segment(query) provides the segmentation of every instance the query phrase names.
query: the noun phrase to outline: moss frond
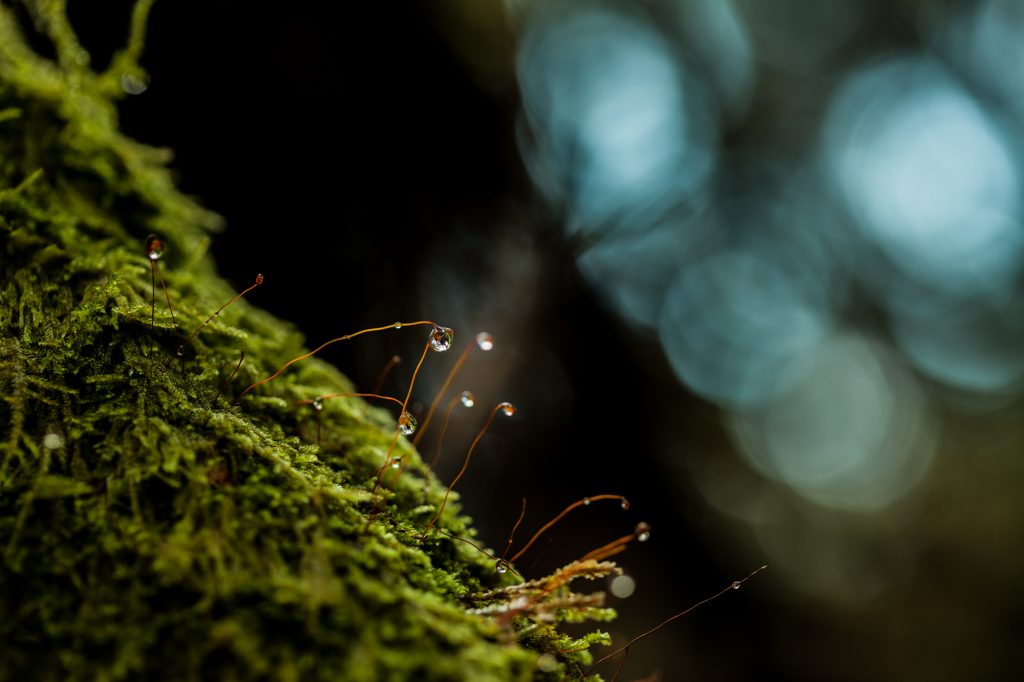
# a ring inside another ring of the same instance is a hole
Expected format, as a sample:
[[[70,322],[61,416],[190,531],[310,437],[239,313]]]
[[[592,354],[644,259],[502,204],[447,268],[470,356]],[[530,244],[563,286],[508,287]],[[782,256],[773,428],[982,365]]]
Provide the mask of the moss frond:
[[[118,131],[116,101],[123,75],[145,77],[138,63],[150,0],[136,4],[128,43],[104,73],[94,73],[59,1],[25,2],[25,13],[0,0],[0,393],[0,679],[140,679],[523,680],[535,678],[537,656],[496,619],[466,607],[468,595],[490,590],[491,605],[503,599],[492,562],[465,544],[436,536],[421,545],[416,537],[445,494],[409,443],[400,438],[396,451],[411,472],[379,500],[370,494],[395,428],[392,416],[355,398],[324,405],[320,446],[299,436],[315,432],[314,414],[295,403],[326,392],[352,392],[351,382],[327,364],[311,358],[232,406],[231,396],[305,350],[297,330],[241,300],[202,331],[179,358],[175,352],[188,333],[235,292],[217,274],[206,252],[209,234],[221,227],[219,218],[176,190],[166,164],[170,154],[129,140]],[[608,614],[599,596],[572,595],[563,585],[610,569],[591,565],[549,578],[535,625]],[[151,232],[169,245],[160,265],[178,320],[151,289],[152,270],[142,245]],[[36,53],[24,37],[24,13],[53,45],[55,62]],[[439,523],[453,535],[473,532],[454,504]],[[553,630],[531,635],[537,651],[551,651],[567,642]],[[564,661],[582,660],[582,649],[560,654]],[[222,387],[244,352],[237,377]]]

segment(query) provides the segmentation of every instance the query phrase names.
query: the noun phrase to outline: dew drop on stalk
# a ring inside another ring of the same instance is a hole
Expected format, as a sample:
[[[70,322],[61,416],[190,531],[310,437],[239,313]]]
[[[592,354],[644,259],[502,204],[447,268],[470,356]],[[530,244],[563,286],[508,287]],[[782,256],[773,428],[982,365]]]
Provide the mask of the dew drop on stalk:
[[[517,412],[517,408],[512,404],[508,402],[502,402],[499,406],[502,412],[507,416],[511,417]]]
[[[508,561],[504,559],[498,559],[495,564],[495,571],[499,574],[504,574],[510,569],[510,565]]]
[[[417,427],[417,421],[413,415],[407,411],[404,411],[398,419],[398,428],[402,434],[408,436],[413,434]]]
[[[399,469],[402,461],[402,457],[394,457],[391,461],[390,465],[392,469]]]
[[[165,243],[155,235],[152,234],[147,237],[145,244],[145,249],[147,257],[152,261],[156,261],[162,258],[165,248]]]
[[[176,352],[177,352],[177,356],[182,357],[184,356],[185,352],[185,346],[183,345],[179,345]]]
[[[742,585],[741,581],[734,581],[731,586],[731,589],[736,590],[740,589],[741,585]]]
[[[638,542],[645,542],[650,539],[651,531],[650,527],[646,522],[641,522],[636,525],[634,532],[635,537]]]
[[[319,413],[323,408],[323,400],[320,396],[312,400],[311,404],[314,409]]]
[[[629,502],[626,498],[622,498],[621,503],[621,507],[624,511],[628,511],[629,510],[631,506]]]
[[[471,392],[467,390],[462,392],[460,396],[460,401],[464,407],[469,408],[475,406],[475,396]]]
[[[393,326],[396,329],[401,329],[402,325],[402,323],[396,321]]]
[[[592,503],[589,497],[584,497],[586,498],[583,498],[582,502],[584,506],[588,506]]]
[[[452,345],[454,331],[450,328],[434,325],[430,335],[430,345],[433,350],[437,352],[443,352],[449,349]]]
[[[479,348],[484,351],[489,351],[493,349],[494,345],[493,337],[489,334],[485,332],[479,332],[477,335],[475,340]]]

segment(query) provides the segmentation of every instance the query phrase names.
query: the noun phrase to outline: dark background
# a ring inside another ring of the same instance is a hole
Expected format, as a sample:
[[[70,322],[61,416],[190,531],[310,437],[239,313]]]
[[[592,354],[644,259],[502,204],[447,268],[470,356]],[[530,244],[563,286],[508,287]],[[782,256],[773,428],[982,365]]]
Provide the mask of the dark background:
[[[152,77],[147,90],[122,104],[123,127],[142,142],[172,148],[182,189],[225,217],[227,228],[211,246],[221,273],[241,290],[261,271],[267,281],[250,300],[302,329],[310,346],[351,331],[399,320],[432,319],[457,329],[454,352],[429,357],[413,396],[423,408],[466,343],[481,329],[495,335],[495,351],[474,354],[454,388],[474,390],[479,402],[471,415],[456,412],[439,473],[447,481],[491,404],[508,399],[520,409],[514,420],[498,422],[483,442],[459,489],[485,543],[501,549],[525,496],[529,503],[521,539],[575,499],[604,492],[627,495],[631,511],[598,505],[570,517],[518,566],[528,576],[540,575],[647,521],[655,529],[650,543],[632,546],[621,561],[638,585],[633,597],[613,601],[621,617],[609,626],[618,644],[771,561],[749,525],[723,515],[702,497],[688,472],[716,458],[737,462],[718,407],[681,386],[656,340],[616,316],[575,266],[581,244],[562,230],[563,213],[539,197],[519,155],[523,125],[515,70],[516,26],[494,2],[468,20],[453,2],[263,4],[221,1],[156,3],[143,64]],[[621,679],[636,679],[660,671],[663,679],[994,679],[1019,668],[1014,643],[1022,636],[1021,588],[1000,582],[1020,564],[1018,541],[994,547],[1019,529],[1008,506],[988,513],[966,510],[964,525],[925,511],[910,529],[915,559],[888,587],[863,598],[807,588],[828,561],[770,571],[634,646]],[[731,152],[773,145],[800,147],[799,137],[776,139],[781,97],[805,87],[828,93],[835,73],[881,49],[921,48],[920,3],[866,3],[855,38],[816,71],[764,65],[747,114],[724,125],[720,144]],[[395,396],[403,391],[424,340],[415,328],[336,346],[323,355],[368,391],[392,354],[404,359],[382,388]],[[131,3],[70,3],[71,15],[98,67],[123,38]],[[995,414],[942,417],[954,435],[999,427],[1012,452],[1022,443],[1012,405]],[[906,541],[887,518],[848,522],[858,536],[882,536],[864,550],[887,568],[891,544]],[[967,506],[990,489],[978,484],[950,499],[941,485],[929,495],[928,510]],[[793,524],[793,555],[817,555],[816,539]],[[799,3],[779,3],[779,23],[799,22]],[[992,519],[1003,524],[976,542],[961,540]],[[808,97],[808,117],[825,105]],[[851,306],[871,321],[871,305]]]

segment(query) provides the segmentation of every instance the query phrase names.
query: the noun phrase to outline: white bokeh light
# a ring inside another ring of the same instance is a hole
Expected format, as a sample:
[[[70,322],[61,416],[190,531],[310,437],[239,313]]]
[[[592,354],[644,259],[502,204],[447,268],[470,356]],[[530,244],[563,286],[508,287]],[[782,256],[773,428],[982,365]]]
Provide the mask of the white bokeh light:
[[[934,288],[961,293],[1009,286],[1020,271],[1024,249],[1024,235],[1018,222],[1020,206],[1020,174],[1003,133],[964,88],[936,62],[925,58],[904,57],[877,63],[856,73],[841,87],[828,112],[825,128],[825,152],[831,174],[864,235],[884,251],[900,269]]]
[[[729,419],[730,429],[746,460],[763,475],[787,485],[803,497],[829,507],[851,511],[875,511],[893,503],[915,487],[928,468],[932,456],[937,426],[924,394],[895,353],[880,344],[855,335],[834,335],[822,343],[809,359],[809,366],[802,367],[804,377],[784,394],[761,409],[733,413]]]
[[[712,117],[698,83],[687,76],[672,46],[652,25],[640,17],[596,7],[585,7],[539,15],[524,33],[518,53],[518,71],[524,108],[533,142],[523,144],[523,157],[538,188],[566,210],[568,231],[598,236],[618,230],[641,231],[678,203],[686,201],[704,183],[714,165],[716,136]]]

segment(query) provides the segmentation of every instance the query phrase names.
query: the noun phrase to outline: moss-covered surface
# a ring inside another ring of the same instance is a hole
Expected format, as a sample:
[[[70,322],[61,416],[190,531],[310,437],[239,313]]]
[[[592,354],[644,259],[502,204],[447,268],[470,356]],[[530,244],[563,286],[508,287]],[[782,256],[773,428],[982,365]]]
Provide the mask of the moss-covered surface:
[[[143,78],[137,64],[148,2],[137,5],[129,44],[102,73],[92,70],[58,0],[14,6],[0,4],[0,393],[0,679],[147,679],[516,680],[579,678],[592,637],[572,641],[551,628],[557,621],[609,616],[597,598],[572,596],[561,578],[518,598],[500,588],[517,582],[475,548],[436,532],[422,546],[417,537],[445,493],[403,437],[395,448],[408,466],[398,483],[374,497],[374,483],[395,433],[394,415],[352,398],[324,404],[320,446],[312,408],[295,404],[319,394],[354,390],[339,372],[314,358],[300,363],[232,406],[230,397],[304,351],[301,336],[290,326],[240,300],[205,328],[179,357],[175,351],[192,330],[235,293],[217,275],[205,247],[219,220],[174,189],[165,152],[141,145],[118,133],[116,104],[124,78]],[[159,263],[177,316],[174,321],[158,287],[152,321],[151,267],[142,247],[149,233],[159,234],[169,247]],[[24,18],[30,18],[53,47],[54,60],[39,56],[24,39]],[[446,532],[472,538],[472,531],[450,502],[438,526]],[[426,335],[428,327],[382,332]],[[219,392],[244,351],[239,373]]]

